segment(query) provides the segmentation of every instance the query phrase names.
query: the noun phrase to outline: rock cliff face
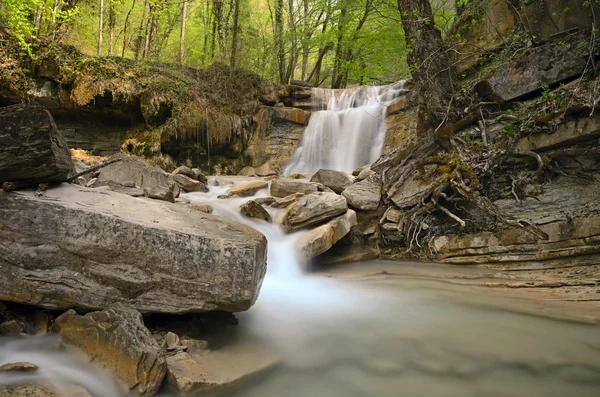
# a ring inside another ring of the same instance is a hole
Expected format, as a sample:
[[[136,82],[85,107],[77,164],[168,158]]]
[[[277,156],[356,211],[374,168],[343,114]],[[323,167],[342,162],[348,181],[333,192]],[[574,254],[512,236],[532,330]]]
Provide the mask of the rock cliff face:
[[[264,236],[250,228],[231,221],[190,209],[149,199],[134,198],[110,191],[63,185],[46,191],[44,197],[36,197],[32,191],[0,193],[0,274],[0,300],[17,302],[55,309],[79,308],[86,310],[100,310],[121,301],[143,313],[179,313],[218,310],[234,312],[247,310],[256,300],[266,269],[266,241]]]
[[[594,287],[599,269],[600,247],[598,229],[600,178],[600,126],[596,91],[600,85],[600,80],[586,64],[598,54],[589,30],[589,8],[574,7],[569,11],[551,11],[565,6],[565,2],[555,1],[529,3],[522,12],[539,23],[523,28],[514,12],[506,9],[507,1],[479,1],[479,11],[487,18],[457,25],[456,32],[487,32],[499,41],[483,43],[490,46],[479,54],[496,51],[495,56],[464,58],[459,63],[459,72],[468,70],[460,84],[472,96],[470,105],[458,111],[463,117],[439,128],[435,143],[424,140],[425,131],[417,131],[420,110],[414,97],[401,98],[389,112],[385,154],[369,168],[382,177],[382,204],[375,233],[384,256],[396,258],[415,256],[456,264],[482,265],[503,270],[524,270],[531,283],[520,282],[510,286],[517,288],[552,287],[561,299],[576,288],[578,298],[596,299],[598,292]],[[514,39],[533,32],[538,36],[532,41],[515,44]],[[546,11],[533,15],[532,10],[542,7]],[[467,35],[467,44],[474,45],[475,39]],[[489,23],[502,28],[494,31]],[[551,18],[541,17],[549,13]]]

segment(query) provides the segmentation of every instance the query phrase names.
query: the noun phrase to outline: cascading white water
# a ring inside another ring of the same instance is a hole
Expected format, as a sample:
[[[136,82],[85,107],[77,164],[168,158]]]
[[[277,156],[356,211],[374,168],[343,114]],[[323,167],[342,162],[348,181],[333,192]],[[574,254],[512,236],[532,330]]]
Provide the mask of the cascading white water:
[[[387,86],[365,86],[343,90],[337,90],[314,88],[312,92],[315,106],[322,107],[320,111],[313,112],[302,139],[283,174],[300,173],[304,174],[313,173],[321,169],[332,169],[349,172],[361,166],[375,161],[381,154],[385,137],[385,121],[387,104],[404,92],[404,82]]]

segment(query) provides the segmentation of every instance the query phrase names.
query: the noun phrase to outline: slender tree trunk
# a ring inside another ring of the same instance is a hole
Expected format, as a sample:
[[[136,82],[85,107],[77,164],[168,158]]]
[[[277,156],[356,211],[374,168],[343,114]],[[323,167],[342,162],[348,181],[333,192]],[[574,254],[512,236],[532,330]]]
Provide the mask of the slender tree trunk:
[[[234,0],[234,5],[233,24],[232,41],[231,54],[231,58],[230,65],[231,69],[234,69],[236,65],[236,60],[238,41],[238,35],[239,25],[238,27],[240,0]]]
[[[103,38],[103,20],[104,4],[104,0],[100,0],[99,14],[98,35],[98,42],[97,55],[100,56],[102,52]]]
[[[40,31],[41,23],[42,18],[46,0],[40,0],[35,16],[34,23],[35,34],[38,35]]]
[[[446,49],[439,30],[435,26],[431,6],[428,0],[397,0],[408,50],[407,60],[415,84],[424,101],[425,108],[431,113],[430,118],[434,123],[444,118],[454,92],[454,77]]]
[[[54,0],[52,15],[51,27],[52,31],[52,40],[55,40],[56,38],[57,27],[56,22],[56,16],[58,12],[59,12],[62,5],[62,2],[59,0]]]
[[[139,59],[143,57],[144,45],[143,47],[145,34],[143,34],[144,30],[144,24],[146,23],[147,11],[149,7],[149,0],[145,0],[143,12],[138,31],[138,34],[136,46],[136,59],[140,60]]]
[[[128,12],[125,19],[123,29],[123,46],[121,54],[121,57],[125,57],[125,53],[127,48],[129,44],[129,41],[127,35],[127,28],[129,24],[130,16],[135,6],[137,0],[133,0],[131,7]]]
[[[310,33],[308,17],[309,13],[309,5],[310,0],[303,0],[303,28],[302,55],[301,76],[301,80],[305,81],[307,70],[309,51],[309,40],[311,35]]]
[[[188,2],[187,0],[183,0],[182,9],[182,19],[181,23],[180,42],[180,47],[179,58],[180,66],[182,67],[184,66],[185,44],[185,34],[187,14],[187,8]]]
[[[283,37],[283,0],[276,0],[275,13],[275,42],[278,61],[278,67],[279,77],[280,83],[284,84],[288,82],[286,80],[285,55]]]
[[[154,55],[155,50],[156,46],[156,42],[158,38],[158,26],[159,22],[156,13],[151,12],[151,22],[149,32],[147,36],[146,41],[145,49],[146,57],[150,57]]]
[[[224,37],[223,36],[223,1],[215,1],[213,7],[215,15],[215,23],[213,32],[216,31],[217,40],[220,52],[222,53],[224,49],[223,44]],[[213,46],[213,59],[214,57],[214,44]],[[213,43],[214,41],[214,32],[213,34]]]
[[[113,2],[111,0],[109,8],[109,42],[108,55],[111,56],[113,55],[114,45],[114,32],[116,24],[116,15]]]
[[[342,4],[340,11],[340,18],[338,24],[337,40],[335,50],[334,61],[334,65],[332,73],[331,84],[331,88],[340,88],[341,82],[341,77],[343,62],[342,56],[343,52],[344,38],[344,28],[347,22],[347,18],[348,14],[347,4]]]

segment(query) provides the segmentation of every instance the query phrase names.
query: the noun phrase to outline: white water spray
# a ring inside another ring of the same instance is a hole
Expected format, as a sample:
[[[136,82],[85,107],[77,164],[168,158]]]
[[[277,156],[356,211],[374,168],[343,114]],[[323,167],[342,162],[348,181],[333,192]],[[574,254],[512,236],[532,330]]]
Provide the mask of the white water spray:
[[[287,175],[293,173],[313,173],[321,169],[332,169],[349,172],[363,165],[374,162],[381,154],[386,134],[385,121],[387,105],[405,91],[403,82],[389,86],[365,86],[343,90],[337,90],[314,88],[312,92],[315,106],[321,106],[322,110],[313,112],[302,139],[289,164],[283,172]]]

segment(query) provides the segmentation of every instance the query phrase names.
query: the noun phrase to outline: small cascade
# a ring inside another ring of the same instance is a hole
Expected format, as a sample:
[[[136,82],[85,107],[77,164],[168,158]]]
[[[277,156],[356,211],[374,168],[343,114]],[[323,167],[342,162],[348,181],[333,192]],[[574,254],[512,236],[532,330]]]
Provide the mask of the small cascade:
[[[312,174],[320,169],[332,169],[350,172],[361,166],[375,161],[381,154],[385,138],[385,121],[387,104],[404,92],[404,81],[390,86],[364,86],[343,90],[313,88],[312,93],[315,106],[322,109],[313,113],[305,130],[303,137],[290,162],[284,171],[286,175],[294,173]]]

